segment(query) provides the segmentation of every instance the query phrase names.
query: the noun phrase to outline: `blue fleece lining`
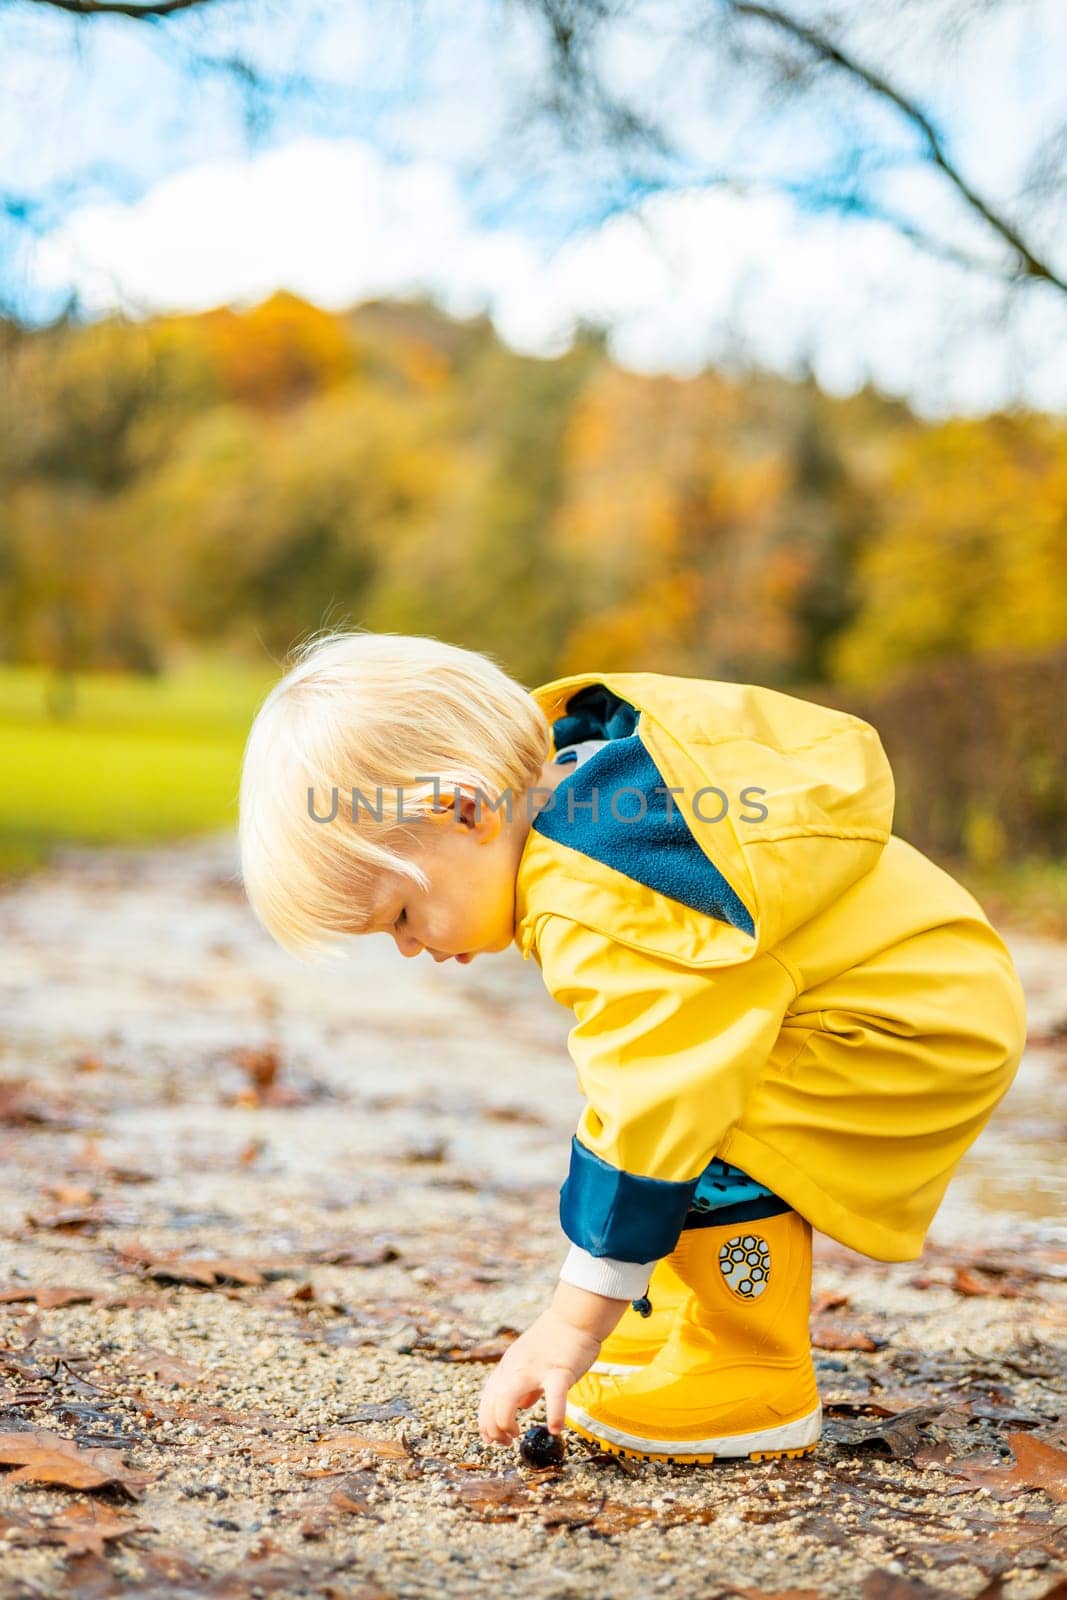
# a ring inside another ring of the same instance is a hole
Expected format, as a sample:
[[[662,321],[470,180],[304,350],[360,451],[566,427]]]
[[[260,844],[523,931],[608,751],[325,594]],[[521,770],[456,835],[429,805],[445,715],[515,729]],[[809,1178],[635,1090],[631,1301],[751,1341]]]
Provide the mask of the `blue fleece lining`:
[[[581,852],[669,898],[753,934],[754,921],[738,895],[697,844],[686,821],[681,805],[693,797],[667,794],[667,784],[638,734],[613,739],[557,784],[552,805],[538,812],[532,825],[540,833]],[[714,796],[704,796],[701,803],[710,815],[722,806]]]

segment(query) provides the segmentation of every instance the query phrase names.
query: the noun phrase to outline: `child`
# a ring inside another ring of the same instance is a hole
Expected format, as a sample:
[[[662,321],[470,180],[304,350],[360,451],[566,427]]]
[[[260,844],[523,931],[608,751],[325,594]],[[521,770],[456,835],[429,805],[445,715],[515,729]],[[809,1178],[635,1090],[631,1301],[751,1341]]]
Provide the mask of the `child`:
[[[485,656],[427,638],[355,632],[308,641],[260,708],[247,744],[240,796],[240,841],[245,889],[262,924],[294,955],[343,953],[345,934],[386,932],[404,954],[464,962],[515,943],[538,962],[550,993],[577,1017],[568,1039],[587,1104],[577,1129],[559,1214],[571,1245],[551,1306],[513,1343],[485,1385],[478,1420],[486,1443],[517,1437],[516,1413],[544,1394],[550,1430],[569,1425],[604,1447],[633,1457],[689,1461],[808,1454],[820,1437],[821,1411],[808,1338],[812,1227],[877,1260],[915,1259],[952,1173],[1014,1078],[1027,1031],[1023,991],[1008,952],[971,894],[891,830],[895,786],[876,730],[853,716],[755,685],[635,672],[573,674],[528,693]]]

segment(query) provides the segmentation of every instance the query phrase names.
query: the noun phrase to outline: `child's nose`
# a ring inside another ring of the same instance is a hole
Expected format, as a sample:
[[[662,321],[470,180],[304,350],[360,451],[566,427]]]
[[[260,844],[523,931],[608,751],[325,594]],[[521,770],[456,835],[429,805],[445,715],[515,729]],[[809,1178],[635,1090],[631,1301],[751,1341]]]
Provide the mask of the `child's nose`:
[[[406,957],[412,957],[418,955],[423,949],[421,942],[412,935],[394,934],[399,952]]]

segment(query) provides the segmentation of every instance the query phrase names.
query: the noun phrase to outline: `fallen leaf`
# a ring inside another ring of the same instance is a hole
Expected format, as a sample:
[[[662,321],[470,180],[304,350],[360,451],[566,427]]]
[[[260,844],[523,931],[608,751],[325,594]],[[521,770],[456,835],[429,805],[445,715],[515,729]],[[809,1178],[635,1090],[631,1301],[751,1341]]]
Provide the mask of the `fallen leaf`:
[[[122,1489],[131,1499],[137,1499],[145,1485],[155,1479],[156,1474],[135,1473],[126,1467],[119,1451],[101,1447],[84,1449],[72,1441],[47,1430],[35,1430],[26,1432],[0,1433],[0,1464],[16,1466],[20,1469],[9,1476],[7,1482],[52,1483],[75,1489],[92,1489],[112,1486]]]
[[[468,1345],[435,1346],[430,1341],[420,1340],[415,1347],[420,1354],[432,1355],[434,1359],[457,1363],[492,1363],[500,1360],[507,1349],[519,1335],[517,1329],[501,1328],[491,1339]]]
[[[831,1351],[840,1350],[854,1350],[868,1352],[874,1352],[885,1347],[888,1341],[881,1339],[875,1339],[863,1332],[824,1326],[812,1328],[811,1341],[814,1348]]]
[[[404,1441],[386,1438],[374,1438],[356,1433],[344,1433],[320,1436],[314,1443],[314,1448],[331,1452],[341,1450],[357,1454],[370,1453],[381,1459],[410,1459],[412,1452]]]
[[[480,1477],[462,1477],[449,1475],[454,1503],[476,1514],[482,1521],[515,1521],[522,1510],[530,1509],[536,1502],[517,1471],[513,1469],[503,1474]]]
[[[55,1309],[77,1304],[89,1303],[97,1298],[96,1291],[68,1286],[42,1286],[35,1288],[14,1288],[0,1291],[0,1304],[10,1304],[33,1301],[39,1309]]]
[[[348,1245],[335,1248],[326,1247],[312,1252],[311,1259],[319,1264],[349,1267],[371,1267],[399,1260],[401,1252],[393,1245],[383,1242],[375,1242],[365,1246]]]
[[[912,1579],[882,1570],[878,1570],[868,1574],[863,1583],[861,1600],[944,1600],[944,1591],[927,1585],[918,1580]]]
[[[1017,1285],[1003,1279],[991,1283],[980,1280],[975,1273],[962,1266],[955,1269],[952,1286],[961,1295],[979,1297],[1020,1298],[1026,1297],[1025,1291]]]
[[[378,1488],[373,1473],[365,1471],[346,1475],[342,1482],[332,1489],[321,1503],[313,1505],[308,1511],[300,1526],[301,1537],[308,1540],[322,1538],[331,1529],[353,1517],[362,1517],[378,1521],[370,1505],[370,1494]]]
[[[78,1503],[65,1508],[47,1522],[40,1531],[41,1542],[48,1544],[62,1544],[70,1555],[91,1553],[102,1556],[106,1543],[113,1542],[139,1530],[142,1525],[130,1518],[121,1516],[107,1508],[85,1503]]]
[[[535,1126],[547,1126],[546,1121],[542,1116],[526,1108],[510,1106],[482,1107],[479,1112],[481,1119],[498,1123]]]
[[[795,1589],[768,1591],[750,1587],[748,1588],[734,1588],[718,1592],[722,1595],[742,1597],[742,1600],[821,1600],[819,1592],[811,1589]]]
[[[205,1258],[185,1256],[178,1253],[162,1254],[125,1250],[115,1253],[124,1261],[139,1267],[144,1276],[158,1282],[209,1288],[214,1288],[222,1284],[235,1284],[251,1287],[262,1287],[267,1280],[264,1274],[253,1261],[235,1258]]]
[[[58,1207],[51,1212],[28,1213],[25,1220],[28,1226],[43,1230],[84,1233],[99,1231],[101,1227],[113,1224],[121,1219],[102,1208],[74,1206],[70,1207]]]
[[[88,1118],[74,1114],[70,1106],[47,1099],[29,1079],[0,1079],[0,1122],[16,1126],[45,1126],[58,1130],[73,1130],[87,1125]]]
[[[387,1420],[396,1417],[410,1417],[414,1415],[411,1405],[405,1398],[398,1396],[387,1401],[369,1405],[338,1419],[339,1423],[349,1425],[372,1421]]]
[[[879,1448],[896,1459],[910,1459],[928,1442],[921,1430],[926,1424],[938,1419],[948,1426],[969,1421],[967,1414],[944,1404],[936,1404],[916,1407],[889,1416],[870,1425],[841,1423],[836,1425],[838,1429],[847,1428],[845,1435],[834,1440],[837,1450]]]
[[[92,1206],[99,1197],[99,1191],[84,1186],[62,1184],[44,1186],[42,1192],[61,1207],[83,1208]]]
[[[812,1304],[810,1313],[813,1318],[818,1317],[829,1311],[843,1308],[849,1304],[849,1296],[843,1293],[831,1291],[823,1291],[815,1299]]]
[[[908,1279],[909,1286],[917,1289],[946,1288],[966,1297],[980,1297],[1014,1299],[1019,1298],[1040,1298],[1032,1291],[1028,1292],[1020,1283],[1013,1281],[1008,1276],[1000,1276],[990,1283],[980,1278],[968,1266],[957,1265],[950,1281],[928,1274],[919,1274]]]
[[[1004,1500],[1011,1499],[1030,1490],[1042,1491],[1058,1502],[1067,1502],[1067,1452],[1046,1441],[1023,1432],[1007,1434],[1007,1441],[1012,1449],[1014,1460],[1010,1468],[990,1461],[985,1453],[953,1460],[933,1461],[929,1463],[952,1475],[962,1477],[978,1486],[987,1488],[994,1498]]]
[[[155,1347],[148,1347],[123,1358],[129,1370],[148,1373],[162,1382],[177,1384],[184,1387],[193,1385],[202,1379],[202,1370],[194,1365]]]
[[[414,1142],[403,1149],[393,1159],[400,1163],[418,1165],[437,1165],[445,1161],[447,1156],[447,1143],[444,1139],[434,1138]]]
[[[248,1076],[256,1089],[267,1089],[277,1081],[281,1063],[277,1046],[271,1044],[261,1048],[238,1048],[230,1051],[230,1057]]]

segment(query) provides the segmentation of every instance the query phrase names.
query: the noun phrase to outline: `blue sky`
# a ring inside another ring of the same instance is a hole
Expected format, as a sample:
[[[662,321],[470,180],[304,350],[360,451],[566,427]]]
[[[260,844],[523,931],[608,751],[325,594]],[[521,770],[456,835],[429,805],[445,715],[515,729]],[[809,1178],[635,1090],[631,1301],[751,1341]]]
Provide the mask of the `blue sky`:
[[[609,57],[610,80],[666,121],[681,155],[666,191],[640,199],[615,161],[591,145],[571,152],[530,111],[542,82],[542,38],[519,6],[499,0],[230,0],[157,28],[112,19],[85,23],[20,0],[0,9],[0,190],[45,201],[35,231],[7,229],[0,264],[4,297],[28,314],[45,315],[75,289],[89,313],[121,306],[135,313],[255,300],[282,286],[337,308],[373,295],[430,293],[460,315],[485,308],[514,347],[545,356],[565,347],[579,319],[604,322],[616,357],[639,370],[689,372],[710,361],[753,360],[788,373],[810,365],[829,388],[845,393],[869,378],[932,414],[1016,403],[1067,407],[1067,298],[1039,288],[1007,295],[994,280],[935,260],[878,220],[845,220],[807,202],[813,177],[846,162],[864,133],[892,157],[876,180],[882,203],[961,247],[995,259],[996,246],[939,183],[912,160],[909,136],[885,110],[838,92],[782,106],[751,76],[670,31],[684,5],[646,0],[661,24],[654,33],[617,34]],[[1039,134],[1064,116],[1067,10],[1058,0],[1005,0],[991,20],[955,43],[941,30],[950,0],[898,0],[888,8],[852,3],[849,43],[932,105],[960,163],[1000,206],[1016,205]],[[232,76],[203,65],[238,52],[250,57],[278,89],[247,103]],[[1066,260],[1062,197],[1033,222],[1041,248]],[[703,188],[696,180],[722,170],[744,182]]]

